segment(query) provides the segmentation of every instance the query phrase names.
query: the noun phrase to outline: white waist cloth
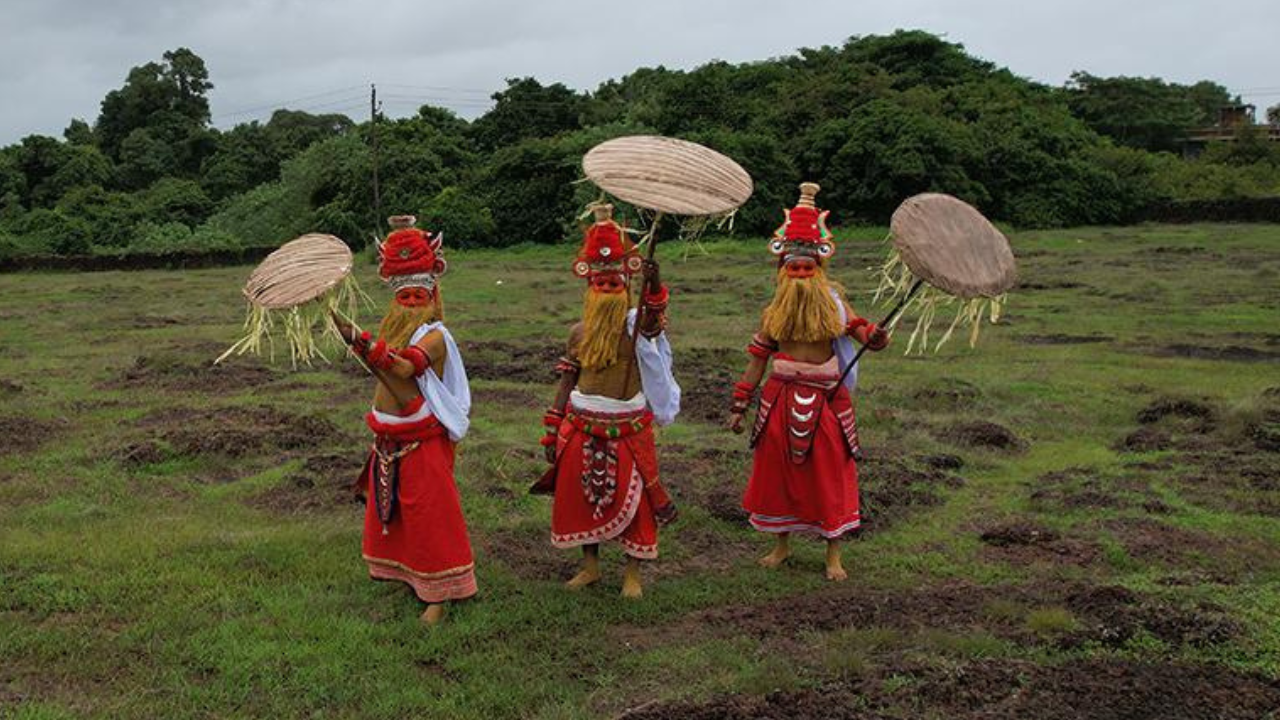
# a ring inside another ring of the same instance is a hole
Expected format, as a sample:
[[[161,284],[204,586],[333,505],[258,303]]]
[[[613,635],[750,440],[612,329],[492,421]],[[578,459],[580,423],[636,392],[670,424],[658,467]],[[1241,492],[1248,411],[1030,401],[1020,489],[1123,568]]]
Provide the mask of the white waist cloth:
[[[647,400],[643,390],[630,399],[623,400],[596,395],[582,393],[576,389],[571,392],[569,400],[571,407],[591,413],[612,414],[634,413],[645,409]]]
[[[391,425],[404,424],[409,424],[423,420],[432,414],[431,409],[425,404],[416,412],[409,416],[403,416],[386,413],[379,410],[375,407],[371,410],[374,417],[378,422]]]
[[[469,413],[471,398],[466,371],[455,341],[441,322],[422,325],[412,336],[409,344],[416,344],[429,333],[437,330],[441,332],[446,350],[443,379],[430,369],[417,378],[418,388],[424,400],[422,408],[411,416],[400,416],[383,413],[374,408],[373,415],[378,421],[390,424],[401,424],[419,421],[434,414],[448,432],[450,439],[457,443],[469,430]]]

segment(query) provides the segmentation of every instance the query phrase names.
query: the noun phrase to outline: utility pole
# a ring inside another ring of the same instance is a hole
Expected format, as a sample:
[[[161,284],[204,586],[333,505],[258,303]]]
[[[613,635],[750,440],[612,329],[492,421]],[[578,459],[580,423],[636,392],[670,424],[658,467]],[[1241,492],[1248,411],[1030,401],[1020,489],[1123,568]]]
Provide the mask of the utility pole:
[[[376,95],[376,84],[371,83],[370,112],[371,110],[370,123],[371,151],[372,161],[372,185],[376,227],[380,237],[382,226],[382,215],[380,198],[378,144],[377,125],[379,106]]]

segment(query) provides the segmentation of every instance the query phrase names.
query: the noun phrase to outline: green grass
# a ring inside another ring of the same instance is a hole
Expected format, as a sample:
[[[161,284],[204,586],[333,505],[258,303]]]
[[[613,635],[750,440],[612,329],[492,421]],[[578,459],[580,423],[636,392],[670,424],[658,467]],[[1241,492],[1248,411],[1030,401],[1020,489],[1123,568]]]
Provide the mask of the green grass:
[[[432,632],[418,624],[419,603],[403,587],[369,582],[359,559],[360,511],[332,500],[334,487],[296,488],[291,479],[311,453],[362,453],[368,381],[326,366],[280,373],[256,385],[211,390],[216,372],[193,372],[186,387],[122,386],[117,380],[140,356],[196,368],[236,338],[242,318],[239,290],[249,267],[208,270],[1,275],[0,288],[0,417],[9,433],[0,452],[0,716],[26,717],[598,717],[652,700],[793,689],[883,670],[887,690],[915,682],[893,669],[900,655],[943,663],[990,657],[1059,658],[1067,652],[953,627],[902,630],[859,626],[854,601],[848,627],[785,641],[703,632],[656,632],[655,646],[631,647],[618,639],[675,625],[699,610],[826,592],[818,543],[798,541],[796,560],[774,574],[754,567],[768,542],[744,526],[715,517],[689,496],[719,482],[744,487],[749,458],[743,440],[710,423],[687,420],[660,432],[659,453],[669,468],[686,467],[706,448],[731,451],[721,463],[667,480],[684,497],[682,521],[663,533],[663,551],[639,604],[619,600],[620,555],[607,549],[604,586],[582,594],[565,593],[559,579],[575,558],[546,549],[548,502],[524,494],[542,468],[537,451],[541,407],[554,391],[550,382],[477,379],[472,433],[461,446],[457,476],[477,555],[481,597],[453,607],[446,623]],[[845,549],[852,584],[877,591],[969,584],[1077,581],[1121,585],[1176,601],[1215,602],[1247,630],[1242,636],[1199,655],[1139,635],[1125,651],[1144,657],[1204,659],[1280,676],[1280,565],[1274,553],[1238,582],[1158,583],[1174,569],[1137,558],[1099,524],[1140,519],[1142,510],[1086,508],[1037,513],[1027,499],[1042,475],[1075,466],[1122,474],[1134,459],[1160,460],[1169,454],[1122,455],[1115,443],[1136,427],[1135,414],[1157,396],[1193,397],[1228,410],[1224,426],[1253,422],[1264,389],[1280,384],[1275,363],[1177,356],[1172,346],[1241,347],[1277,353],[1280,227],[1200,225],[1077,229],[1014,234],[1025,289],[1011,296],[1004,325],[985,329],[976,350],[957,339],[937,354],[906,358],[891,348],[863,366],[859,413],[864,442],[873,451],[960,454],[966,483]],[[449,324],[460,340],[535,347],[561,343],[579,308],[579,288],[569,273],[569,246],[450,253],[445,288]],[[764,243],[719,241],[679,261],[680,248],[664,248],[664,276],[673,286],[670,333],[685,390],[706,384],[693,370],[739,370],[772,276]],[[147,418],[171,408],[213,409],[267,406],[331,421],[343,438],[302,452],[255,451],[244,457],[180,456],[134,466],[118,459],[121,446],[155,439],[159,427]],[[1099,543],[1100,559],[1084,568],[1014,565],[987,552],[975,529],[1008,517],[1021,517]],[[1280,517],[1202,504],[1162,472],[1150,473],[1154,491],[1171,510],[1154,521],[1231,540],[1280,545]],[[847,230],[833,269],[859,311],[877,317],[867,298],[884,231]],[[988,602],[984,617],[1052,637],[1077,627],[1064,608],[1023,606],[1011,599]],[[948,445],[938,430],[976,418],[1005,425],[1030,443],[1021,454]],[[917,391],[961,383],[977,395],[956,405],[922,401]],[[1028,337],[1106,335],[1112,340],[1085,344],[1035,344]],[[383,303],[372,265],[361,265],[358,280]],[[22,418],[47,439],[30,447]],[[262,496],[278,490],[285,502],[263,503]],[[703,367],[681,362],[701,352]],[[316,499],[301,511],[287,504]]]

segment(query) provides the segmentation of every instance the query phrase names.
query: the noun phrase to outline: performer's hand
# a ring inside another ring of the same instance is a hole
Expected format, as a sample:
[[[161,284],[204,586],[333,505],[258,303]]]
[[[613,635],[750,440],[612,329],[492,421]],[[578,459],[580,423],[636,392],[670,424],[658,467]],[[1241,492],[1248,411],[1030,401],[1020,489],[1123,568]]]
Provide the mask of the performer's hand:
[[[743,426],[744,414],[743,412],[731,412],[727,425],[730,430],[736,434],[741,434],[744,430]]]
[[[351,345],[355,342],[359,335],[355,328],[351,323],[340,317],[335,313],[331,313],[331,319],[340,336],[346,344]]]
[[[890,337],[887,331],[875,324],[870,324],[867,336],[867,345],[869,350],[876,351],[884,349],[889,343]]]
[[[554,464],[556,460],[556,448],[555,444],[552,444],[544,446],[544,455],[548,464]]]

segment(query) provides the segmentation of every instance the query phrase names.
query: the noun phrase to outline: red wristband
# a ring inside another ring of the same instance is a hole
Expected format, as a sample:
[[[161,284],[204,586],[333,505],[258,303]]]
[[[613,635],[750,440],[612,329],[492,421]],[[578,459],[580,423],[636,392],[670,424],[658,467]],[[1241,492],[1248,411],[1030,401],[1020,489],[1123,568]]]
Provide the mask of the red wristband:
[[[845,334],[849,336],[854,336],[855,332],[858,328],[870,325],[869,321],[861,317],[855,317],[848,322],[845,329]]]
[[[395,354],[387,345],[384,340],[379,339],[366,353],[365,358],[372,367],[382,370],[386,370],[390,368],[395,358]]]
[[[644,303],[649,306],[654,307],[664,307],[668,304],[670,294],[667,285],[662,285],[658,293],[654,294],[646,293],[644,297]]]

